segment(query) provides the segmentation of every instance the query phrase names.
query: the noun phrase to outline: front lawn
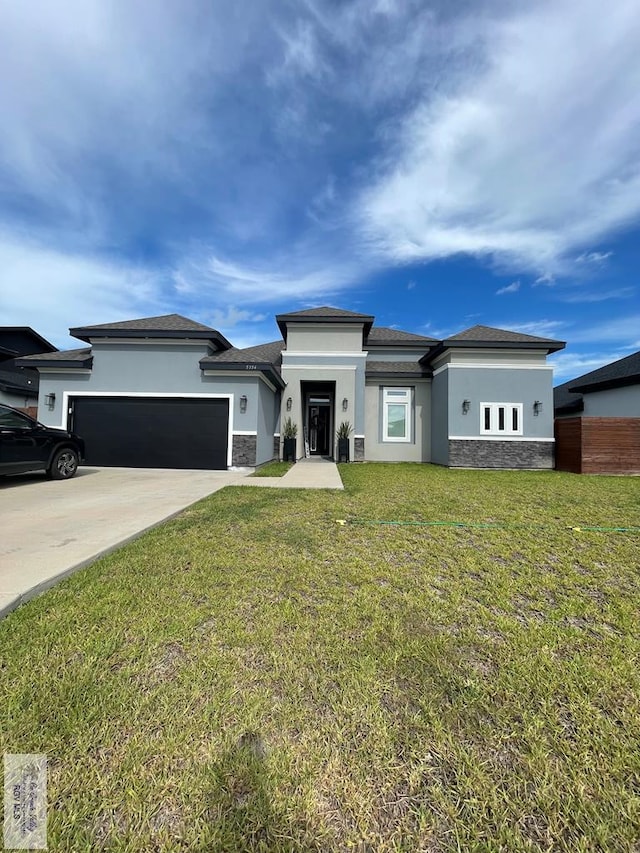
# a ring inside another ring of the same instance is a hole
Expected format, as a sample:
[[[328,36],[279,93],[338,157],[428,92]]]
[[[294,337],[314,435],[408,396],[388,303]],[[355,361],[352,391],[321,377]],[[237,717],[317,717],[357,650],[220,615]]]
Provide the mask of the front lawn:
[[[636,478],[582,477],[555,473],[451,471],[424,465],[341,465],[346,492],[227,488],[19,609],[0,623],[0,747],[3,752],[46,752],[49,760],[49,849],[53,851],[431,851],[633,851],[640,841],[639,532],[584,529],[640,526],[640,481]],[[424,524],[456,521],[479,526],[464,527]]]

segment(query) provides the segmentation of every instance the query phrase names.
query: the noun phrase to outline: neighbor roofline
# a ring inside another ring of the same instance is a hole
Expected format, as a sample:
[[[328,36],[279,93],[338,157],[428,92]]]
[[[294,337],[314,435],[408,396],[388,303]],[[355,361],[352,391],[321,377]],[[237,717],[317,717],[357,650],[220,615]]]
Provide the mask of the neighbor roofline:
[[[627,386],[640,384],[640,374],[635,374],[611,379],[582,384],[568,386],[568,390],[575,393],[587,393]]]
[[[27,332],[43,346],[43,351],[54,352],[59,349],[35,331],[32,327],[26,326],[0,326],[0,333],[3,331],[14,331]]]

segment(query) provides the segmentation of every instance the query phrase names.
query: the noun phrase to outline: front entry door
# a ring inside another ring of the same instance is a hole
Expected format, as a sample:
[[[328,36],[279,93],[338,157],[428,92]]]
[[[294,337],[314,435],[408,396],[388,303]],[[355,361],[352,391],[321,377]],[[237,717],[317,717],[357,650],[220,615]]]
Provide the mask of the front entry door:
[[[331,407],[328,402],[310,401],[308,409],[309,439],[309,448],[310,454],[326,456],[331,454]]]

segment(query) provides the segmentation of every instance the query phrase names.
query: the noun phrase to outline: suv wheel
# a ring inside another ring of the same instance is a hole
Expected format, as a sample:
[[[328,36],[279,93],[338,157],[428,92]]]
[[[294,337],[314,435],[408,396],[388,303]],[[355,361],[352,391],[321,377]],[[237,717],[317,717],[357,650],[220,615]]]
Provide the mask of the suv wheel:
[[[78,453],[73,448],[63,448],[55,452],[47,473],[50,478],[58,480],[68,479],[74,476],[77,472],[79,461]]]

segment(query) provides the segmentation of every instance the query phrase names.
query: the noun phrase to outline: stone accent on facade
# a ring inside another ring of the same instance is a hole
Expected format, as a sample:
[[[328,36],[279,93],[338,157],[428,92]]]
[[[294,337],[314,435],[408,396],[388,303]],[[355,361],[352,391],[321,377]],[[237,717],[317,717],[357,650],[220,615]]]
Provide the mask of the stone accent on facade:
[[[281,460],[281,441],[279,435],[274,435],[273,442],[273,460]]]
[[[364,437],[354,437],[354,462],[361,462],[365,460],[365,441]]]
[[[256,455],[257,435],[235,435],[234,433],[232,443],[232,465],[235,467],[254,467],[256,463]]]
[[[449,467],[489,468],[549,469],[554,467],[554,443],[532,440],[526,441],[449,440]]]

